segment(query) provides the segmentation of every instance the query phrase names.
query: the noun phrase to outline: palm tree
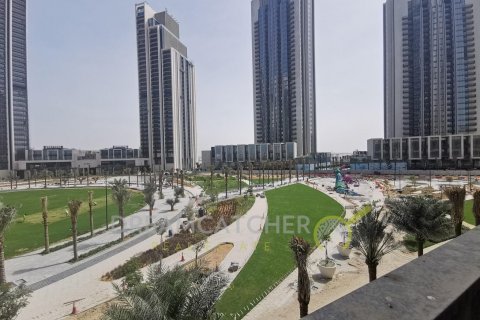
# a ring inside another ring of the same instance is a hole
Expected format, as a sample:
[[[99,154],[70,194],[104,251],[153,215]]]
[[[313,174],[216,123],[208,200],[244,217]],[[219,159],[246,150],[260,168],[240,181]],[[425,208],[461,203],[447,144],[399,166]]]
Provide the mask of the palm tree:
[[[153,220],[152,216],[155,202],[156,184],[153,182],[149,182],[149,183],[145,185],[143,192],[144,198],[145,203],[149,206],[149,222],[151,226],[153,222],[152,220]]]
[[[121,240],[124,241],[124,212],[125,206],[131,198],[131,193],[128,189],[127,185],[127,181],[123,179],[115,179],[112,184],[112,198],[116,204],[118,208],[120,218],[121,236]]]
[[[472,210],[475,218],[476,226],[479,226],[480,224],[480,191],[478,190],[474,192],[473,197],[473,208]]]
[[[163,170],[159,170],[159,195],[160,199],[163,199],[163,183],[165,171]]]
[[[128,167],[124,169],[125,174],[129,175],[128,176],[128,185],[130,186],[131,179],[130,178],[132,170],[130,167]]]
[[[94,235],[94,231],[93,212],[93,208],[96,204],[93,199],[93,191],[89,191],[88,194],[89,213],[89,217],[90,233],[92,238]]]
[[[291,183],[292,175],[292,168],[293,160],[290,160],[289,163],[289,183]]]
[[[450,228],[451,224],[447,216],[450,212],[451,208],[449,204],[443,201],[426,197],[404,197],[387,201],[386,205],[389,209],[389,221],[398,229],[414,236],[417,243],[418,251],[418,256],[423,256],[424,241],[434,239],[439,240],[445,236]]]
[[[214,170],[215,169],[213,165],[211,165],[210,168],[210,188],[213,188],[213,184]]]
[[[385,215],[380,215],[381,211],[374,208],[370,213],[361,218],[357,224],[352,229],[352,245],[358,248],[358,249],[365,258],[365,262],[368,266],[369,278],[370,282],[375,280],[377,276],[377,267],[383,256],[396,249],[397,246],[393,234],[390,232],[385,232],[388,225],[387,216]]]
[[[455,236],[457,237],[461,235],[462,231],[462,226],[464,218],[464,204],[465,200],[466,192],[465,188],[460,187],[456,186],[452,186],[445,189],[445,193],[447,197],[452,204],[452,212],[451,210],[452,221],[454,225],[455,231]]]
[[[68,206],[72,225],[72,232],[73,248],[74,256],[73,260],[76,261],[78,260],[77,241],[77,229],[78,215],[82,202],[77,200],[72,200],[68,202]]]
[[[224,173],[225,189],[225,198],[228,198],[228,182],[229,170],[230,170],[228,166],[225,166],[224,169]]]
[[[290,247],[293,252],[297,264],[298,272],[298,299],[300,306],[300,318],[304,317],[308,315],[308,307],[310,300],[310,280],[308,275],[307,266],[307,259],[310,252],[311,245],[301,237],[294,236],[290,241]]]
[[[295,161],[295,164],[296,178],[297,183],[299,180],[299,174],[298,167],[299,161],[297,161],[299,160]]]
[[[16,211],[15,207],[5,206],[0,202],[0,286],[4,285],[6,284],[5,263],[4,249],[5,233],[8,227],[15,217],[16,215]]]
[[[183,190],[184,187],[184,171],[182,170],[180,170],[181,182],[181,186]]]
[[[239,190],[240,196],[242,193],[242,181],[243,167],[241,163],[239,163],[238,166],[238,176]]]
[[[262,189],[265,189],[265,163],[262,163]]]
[[[178,267],[171,269],[163,269],[159,267],[150,270],[145,283],[141,283],[133,287],[123,289],[115,284],[114,287],[118,295],[117,302],[113,303],[106,311],[104,315],[106,320],[129,320],[168,319],[187,320],[196,319],[201,320],[218,319],[219,315],[215,314],[215,304],[227,282],[226,278],[223,274],[214,272],[205,274],[204,272],[194,268],[184,269]]]
[[[42,214],[44,229],[44,244],[45,248],[44,251],[46,255],[50,252],[49,249],[49,240],[48,221],[48,198],[46,197],[42,197],[41,200]]]

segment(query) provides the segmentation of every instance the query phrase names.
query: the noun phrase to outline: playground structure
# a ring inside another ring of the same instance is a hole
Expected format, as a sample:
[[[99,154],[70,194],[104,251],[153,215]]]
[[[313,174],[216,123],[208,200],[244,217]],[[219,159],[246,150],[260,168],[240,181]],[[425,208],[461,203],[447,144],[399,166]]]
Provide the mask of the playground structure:
[[[352,196],[359,196],[361,195],[357,193],[350,189],[348,185],[349,183],[353,183],[353,179],[352,178],[348,176],[348,177],[344,176],[339,168],[335,168],[335,174],[336,180],[334,189],[337,193]]]

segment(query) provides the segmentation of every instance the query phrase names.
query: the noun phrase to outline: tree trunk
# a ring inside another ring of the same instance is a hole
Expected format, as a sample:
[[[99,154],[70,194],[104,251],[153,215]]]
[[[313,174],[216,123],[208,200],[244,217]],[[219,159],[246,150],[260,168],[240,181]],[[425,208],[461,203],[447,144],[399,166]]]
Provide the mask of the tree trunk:
[[[461,236],[462,232],[462,223],[461,221],[455,224],[455,235],[456,237]]]
[[[89,207],[89,212],[90,228],[90,232],[92,238],[94,235],[94,226],[93,217],[92,204],[90,204]]]
[[[418,257],[422,256],[424,252],[423,253],[424,249],[424,244],[425,240],[417,240],[418,252]]]
[[[152,218],[153,220],[152,215],[153,211],[153,207],[150,206],[149,215],[149,222],[151,226],[153,223]]]
[[[45,254],[48,254],[50,252],[49,249],[49,235],[48,226],[48,222],[45,218],[44,221],[44,240],[45,250],[44,248]]]
[[[77,243],[77,222],[76,222],[72,224],[72,229],[73,247],[74,257],[74,261],[76,261],[78,260]]]
[[[124,239],[124,218],[123,205],[119,207],[120,218],[121,234],[121,241],[125,240]]]
[[[375,264],[370,264],[368,265],[369,281],[371,282],[375,280],[376,280],[377,276],[377,265]]]
[[[5,264],[4,249],[4,235],[0,236],[0,286],[6,284]]]
[[[480,216],[475,216],[476,226],[480,226]]]
[[[308,315],[308,303],[304,303],[300,302],[300,318],[304,317]]]

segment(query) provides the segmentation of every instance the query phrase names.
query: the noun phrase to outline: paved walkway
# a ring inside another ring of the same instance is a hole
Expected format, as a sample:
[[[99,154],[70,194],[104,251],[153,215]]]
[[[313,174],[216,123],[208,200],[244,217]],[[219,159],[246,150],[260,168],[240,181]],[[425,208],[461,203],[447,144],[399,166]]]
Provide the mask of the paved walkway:
[[[83,311],[116,297],[111,282],[104,282],[100,281],[101,276],[127,260],[132,256],[156,246],[160,243],[160,236],[153,235],[147,239],[134,244],[128,249],[106,258],[93,265],[66,278],[41,288],[34,292],[27,307],[21,311],[19,319],[38,319],[53,320],[62,318],[70,313],[71,307],[63,305],[66,301],[85,298],[77,304],[79,310]],[[220,271],[225,271],[231,282],[240,271],[230,274],[227,270],[231,262],[238,262],[242,268],[253,252],[260,236],[267,212],[267,204],[266,199],[257,198],[254,206],[242,217],[226,228],[208,238],[206,246],[200,254],[205,253],[220,244],[227,242],[233,243],[234,247],[219,266]],[[188,248],[162,260],[163,265],[169,267],[189,262],[194,259],[194,251]],[[182,253],[186,261],[181,262]],[[147,273],[148,268],[142,270]]]
[[[155,233],[155,229],[153,228],[107,250],[103,252],[74,264],[67,262],[73,258],[73,247],[69,246],[46,255],[41,255],[43,249],[24,255],[13,258],[6,261],[6,273],[8,281],[18,283],[24,283],[34,291],[44,286],[60,280],[79,271],[89,267],[102,260],[114,255],[123,250],[125,250],[150,237]],[[176,211],[170,211],[170,206],[165,203],[166,199],[173,196],[173,189],[164,190],[165,198],[161,200],[157,199],[155,203],[153,214],[153,223],[157,222],[161,219],[166,219],[170,225],[180,218],[181,211],[190,201],[189,197],[180,198],[180,203],[176,205]],[[90,239],[82,241],[78,245],[78,254],[81,255],[111,242],[118,240],[120,237],[120,227],[112,228],[105,232]],[[144,207],[140,211],[125,218],[125,235],[128,235],[141,229],[149,225],[149,214],[148,207]],[[198,195],[199,189],[191,190]]]
[[[274,319],[268,315],[272,313],[272,311],[280,308],[286,304],[296,300],[297,293],[296,289],[298,273],[296,268],[271,292],[243,318],[247,320],[266,319]],[[309,185],[319,190],[330,196],[346,208],[346,219],[350,218],[353,214],[355,207],[359,207],[363,204],[373,200],[382,201],[383,197],[382,193],[374,187],[373,182],[362,182],[358,188],[354,190],[361,194],[361,197],[345,197],[333,191],[328,191],[326,187],[333,187],[335,180],[332,178],[316,178],[309,181],[316,182],[317,186]],[[338,274],[350,272],[354,272],[356,268],[348,264],[349,260],[344,258],[337,253],[336,245],[343,240],[341,230],[338,226],[331,235],[331,240],[327,247],[330,258],[334,259],[337,268],[336,273]],[[312,289],[312,294],[321,290],[325,287],[328,282],[321,278],[319,274],[318,263],[325,258],[325,251],[324,248],[313,251],[308,260],[308,268],[309,274],[313,276]]]

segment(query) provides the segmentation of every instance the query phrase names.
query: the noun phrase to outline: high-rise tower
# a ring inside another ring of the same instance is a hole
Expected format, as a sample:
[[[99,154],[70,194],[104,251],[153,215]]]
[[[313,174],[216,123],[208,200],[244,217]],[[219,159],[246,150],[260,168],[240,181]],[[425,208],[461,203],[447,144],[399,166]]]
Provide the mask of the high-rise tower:
[[[26,0],[0,0],[0,171],[14,169],[13,165],[16,160],[24,160],[25,154],[25,150],[29,148],[28,96],[27,91],[26,14]]]
[[[385,138],[396,137],[480,133],[480,103],[476,101],[480,95],[480,11],[479,0],[387,0],[384,6],[384,118]]]
[[[252,24],[253,58],[255,137],[256,143],[266,143],[297,142],[298,154],[305,155],[316,152],[316,107],[315,84],[314,16],[314,0],[252,0]]]
[[[137,42],[139,86],[140,128],[141,146],[143,157],[150,159],[150,164],[161,169],[191,169],[195,166],[196,156],[196,121],[195,98],[195,77],[193,64],[187,57],[187,48],[180,40],[179,25],[166,11],[157,13],[147,3],[142,3],[135,6],[137,34]]]

